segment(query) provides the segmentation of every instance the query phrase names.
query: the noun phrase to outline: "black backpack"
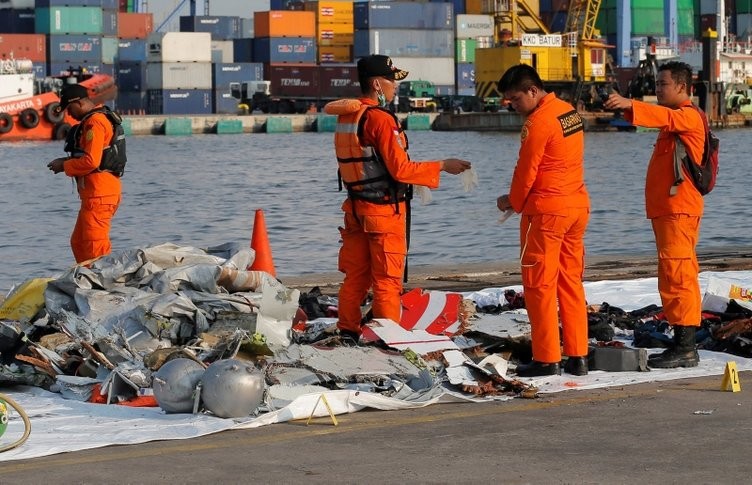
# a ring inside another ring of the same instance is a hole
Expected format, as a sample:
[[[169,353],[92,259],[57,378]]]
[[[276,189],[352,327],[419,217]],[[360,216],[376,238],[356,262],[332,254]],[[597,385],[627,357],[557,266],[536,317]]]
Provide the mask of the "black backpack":
[[[696,106],[691,105],[700,115],[703,121],[705,132],[705,143],[702,158],[699,164],[691,160],[683,144],[678,136],[676,138],[676,145],[674,157],[675,163],[674,169],[676,178],[671,190],[671,195],[676,194],[676,187],[685,180],[682,166],[689,175],[692,182],[696,189],[703,195],[710,193],[714,188],[719,168],[719,149],[720,141],[711,130],[705,113]]]

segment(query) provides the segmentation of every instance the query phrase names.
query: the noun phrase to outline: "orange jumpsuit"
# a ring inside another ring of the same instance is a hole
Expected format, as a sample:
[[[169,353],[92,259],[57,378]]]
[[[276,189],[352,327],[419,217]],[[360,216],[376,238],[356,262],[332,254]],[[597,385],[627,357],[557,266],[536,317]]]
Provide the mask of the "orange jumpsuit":
[[[121,183],[119,178],[111,173],[97,171],[101,161],[103,149],[108,146],[113,136],[113,128],[105,114],[97,113],[84,120],[77,146],[85,153],[81,157],[67,159],[64,164],[64,171],[67,176],[75,177],[81,204],[77,220],[70,241],[74,257],[78,263],[102,256],[111,252],[111,245],[109,234],[112,219],[116,212],[121,199]]]
[[[374,318],[387,318],[399,323],[401,316],[401,304],[402,280],[407,251],[406,232],[406,202],[400,202],[398,207],[393,204],[380,204],[359,200],[352,200],[348,197],[341,206],[344,213],[344,228],[340,228],[342,244],[339,254],[339,269],[345,276],[339,292],[338,315],[338,328],[360,334],[362,321],[361,305],[369,290],[373,287],[373,300],[372,309]],[[374,147],[394,180],[408,184],[417,184],[436,189],[439,185],[441,161],[415,162],[409,160],[404,137],[392,116],[379,110],[369,110],[362,129],[361,144]],[[377,102],[363,97],[361,103],[375,106]]]
[[[512,180],[509,196],[510,203],[516,212],[521,212],[520,233],[522,278],[526,305],[532,329],[533,360],[542,363],[558,363],[561,359],[559,319],[562,323],[564,354],[573,357],[582,357],[588,354],[586,301],[582,280],[584,268],[584,236],[589,218],[589,197],[584,181],[584,126],[581,118],[570,104],[556,98],[553,93],[547,93],[528,117],[522,129],[519,156]]]
[[[674,162],[675,136],[679,136],[692,160],[701,161],[705,140],[704,124],[698,112],[690,106],[692,102],[688,100],[677,109],[633,101],[631,110],[624,113],[634,125],[661,129],[647,169],[645,192],[647,218],[651,219],[658,255],[658,287],[667,321],[673,325],[699,326],[701,319],[701,296],[698,278],[699,266],[696,256],[696,248],[704,205],[703,197],[695,188],[687,174],[683,183],[679,184],[675,195],[669,194],[675,179]]]

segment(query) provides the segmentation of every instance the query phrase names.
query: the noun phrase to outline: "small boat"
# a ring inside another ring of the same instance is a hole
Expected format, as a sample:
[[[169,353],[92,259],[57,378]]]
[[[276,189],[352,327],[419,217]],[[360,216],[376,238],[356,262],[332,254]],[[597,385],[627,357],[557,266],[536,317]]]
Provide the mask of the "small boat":
[[[91,99],[97,103],[103,103],[114,99],[117,94],[117,88],[112,77],[107,75],[86,73],[83,69],[73,69],[62,75],[37,79],[34,73],[32,61],[12,58],[0,60],[0,141],[57,140],[64,139],[71,127],[76,121],[66,113],[60,110],[59,93],[64,84],[72,84],[79,83],[87,87]]]

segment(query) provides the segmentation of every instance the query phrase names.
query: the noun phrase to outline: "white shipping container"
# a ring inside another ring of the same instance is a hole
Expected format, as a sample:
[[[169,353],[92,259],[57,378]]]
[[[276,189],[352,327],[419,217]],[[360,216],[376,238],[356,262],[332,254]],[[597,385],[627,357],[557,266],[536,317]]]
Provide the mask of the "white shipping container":
[[[212,62],[171,62],[169,63],[147,63],[146,72],[146,83],[147,89],[158,90],[181,89],[212,89]]]
[[[716,14],[718,11],[718,4],[717,0],[700,0],[699,5],[699,12],[695,13],[697,15]]]
[[[164,63],[173,62],[211,62],[211,34],[207,32],[166,32],[164,33],[154,33],[150,34],[147,40],[148,53],[147,62],[160,62]]]
[[[455,62],[454,57],[392,57],[393,65],[400,69],[410,71],[406,80],[425,80],[430,81],[437,85],[454,85],[455,81]]]
[[[474,39],[478,37],[494,36],[494,21],[492,16],[488,15],[479,15],[461,14],[456,16],[456,39]]]
[[[233,40],[226,40],[222,41],[218,40],[211,40],[212,61],[214,63],[234,63]]]

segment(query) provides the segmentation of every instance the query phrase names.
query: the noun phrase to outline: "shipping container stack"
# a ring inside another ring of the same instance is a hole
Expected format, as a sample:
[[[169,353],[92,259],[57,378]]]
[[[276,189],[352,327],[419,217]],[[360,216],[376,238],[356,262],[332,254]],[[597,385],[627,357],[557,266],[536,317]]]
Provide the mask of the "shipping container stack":
[[[371,54],[381,54],[390,56],[396,66],[410,72],[408,80],[419,80],[430,81],[436,86],[437,94],[454,94],[455,86],[455,50],[453,5],[449,3],[426,3],[399,1],[371,1],[354,3],[354,18],[355,30],[354,57],[357,58]]]
[[[353,15],[353,0],[323,0],[321,1],[310,1],[305,3],[305,10],[315,13],[318,64],[337,63],[353,63],[354,30]]]
[[[118,87],[118,94],[115,105],[118,111],[125,114],[138,114],[145,113],[147,108],[147,88],[146,79],[147,47],[147,38],[154,30],[152,14],[148,13],[118,12],[118,56],[116,68],[116,75]]]
[[[197,114],[210,114],[212,110],[212,84],[211,35],[206,32],[162,32],[150,34],[147,40],[146,84],[147,88],[147,113],[152,114]]]
[[[551,32],[563,33],[565,29],[570,0],[540,0],[539,6],[540,12],[540,17],[543,23],[548,27]],[[600,12],[603,12],[605,1],[601,7]]]
[[[230,84],[234,82],[242,82],[263,80],[263,67],[261,63],[241,62],[235,62],[234,53],[234,42],[244,36],[242,19],[237,16],[182,16],[180,20],[180,27],[182,32],[205,32],[211,35],[211,55],[212,69],[211,73],[212,105],[212,112],[219,114],[237,114],[239,100],[232,97],[230,91]]]
[[[115,77],[115,59],[117,55],[117,0],[37,0],[36,5],[35,27],[36,31],[47,35],[47,73],[52,76],[63,75],[71,70],[80,68],[91,73],[101,73]]]
[[[469,14],[458,14],[456,18],[456,94],[471,96],[475,94],[475,49],[491,47],[493,42],[494,24],[493,17],[489,15]]]
[[[254,13],[254,38],[252,42],[252,61],[264,63],[264,78],[270,82],[270,91],[274,96],[289,97],[317,97],[319,90],[319,80],[316,53],[316,29],[314,12],[299,10],[273,10]]]

